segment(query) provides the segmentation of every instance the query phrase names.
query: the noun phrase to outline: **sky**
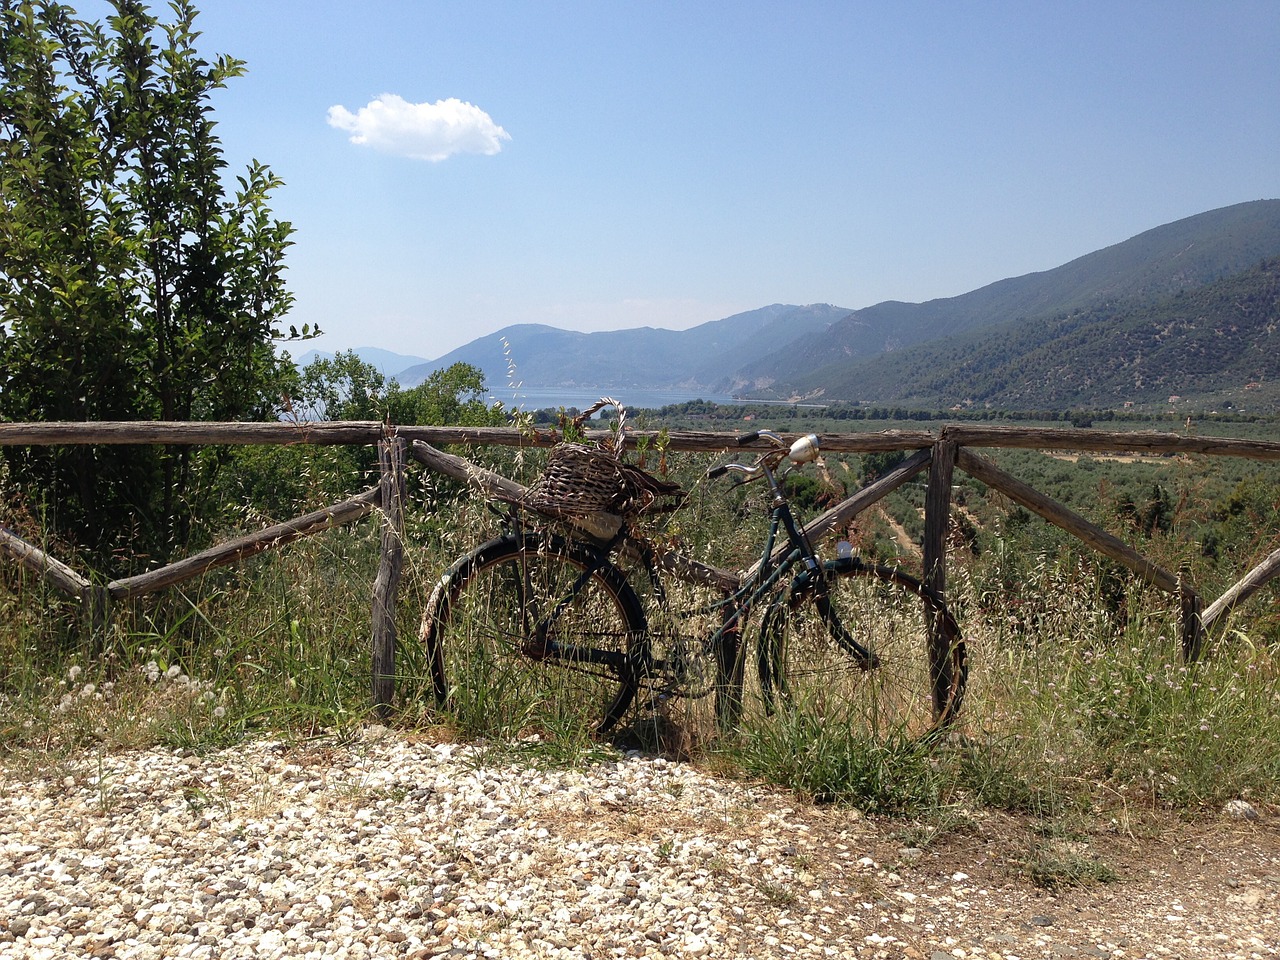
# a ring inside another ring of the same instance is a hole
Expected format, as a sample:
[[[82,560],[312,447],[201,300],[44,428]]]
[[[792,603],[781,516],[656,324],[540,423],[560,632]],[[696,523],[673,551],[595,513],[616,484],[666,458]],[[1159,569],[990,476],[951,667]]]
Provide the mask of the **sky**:
[[[1274,1],[934,2],[515,0],[197,0],[202,51],[246,59],[248,72],[214,96],[215,119],[233,175],[256,157],[285,180],[271,207],[296,228],[287,279],[297,301],[288,323],[319,325],[326,335],[308,345],[328,351],[371,346],[433,359],[508,324],[540,323],[581,331],[647,326],[681,329],[773,303],[830,303],[855,309],[888,299],[920,301],[963,293],[999,279],[1054,267],[1158,225],[1230,204],[1280,195],[1280,5]]]

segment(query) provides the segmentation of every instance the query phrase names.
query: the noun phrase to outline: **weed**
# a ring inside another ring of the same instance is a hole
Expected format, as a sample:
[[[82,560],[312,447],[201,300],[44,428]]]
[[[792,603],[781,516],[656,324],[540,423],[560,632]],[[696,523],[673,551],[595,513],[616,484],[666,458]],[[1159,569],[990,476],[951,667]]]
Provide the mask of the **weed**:
[[[1020,869],[1038,886],[1048,889],[1056,889],[1114,882],[1120,879],[1115,870],[1102,860],[1088,852],[1081,844],[1068,843],[1058,840],[1048,840],[1035,846],[1020,863]]]
[[[761,880],[754,884],[755,888],[765,899],[770,904],[779,907],[787,907],[795,905],[798,899],[795,893],[783,884],[765,880]]]
[[[956,806],[943,806],[930,811],[920,818],[898,830],[894,835],[905,847],[924,849],[949,836],[964,833],[973,827],[973,819],[968,813]]]
[[[927,744],[901,737],[885,739],[868,735],[837,715],[820,716],[801,708],[792,708],[768,718],[753,718],[734,752],[747,771],[801,791],[818,803],[847,803],[871,812],[911,815],[935,809],[944,802],[947,785],[944,772]]]

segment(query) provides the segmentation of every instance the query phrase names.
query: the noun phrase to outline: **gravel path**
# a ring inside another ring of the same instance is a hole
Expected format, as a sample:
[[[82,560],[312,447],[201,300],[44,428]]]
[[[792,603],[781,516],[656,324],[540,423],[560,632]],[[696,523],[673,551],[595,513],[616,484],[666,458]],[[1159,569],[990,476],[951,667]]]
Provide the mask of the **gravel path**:
[[[852,811],[807,807],[785,792],[718,779],[678,762],[630,757],[578,770],[529,770],[469,746],[435,745],[376,730],[351,744],[252,742],[204,757],[163,750],[96,756],[62,770],[32,772],[0,763],[0,958],[616,957],[857,957],[1008,960],[1042,957],[1262,958],[1280,956],[1280,833],[1269,818],[1187,828],[1176,840],[1117,835],[1102,853],[1119,866],[1120,881],[1050,895],[1010,868],[1031,833],[1014,820],[990,819],[922,850],[905,845],[901,824],[868,821]]]

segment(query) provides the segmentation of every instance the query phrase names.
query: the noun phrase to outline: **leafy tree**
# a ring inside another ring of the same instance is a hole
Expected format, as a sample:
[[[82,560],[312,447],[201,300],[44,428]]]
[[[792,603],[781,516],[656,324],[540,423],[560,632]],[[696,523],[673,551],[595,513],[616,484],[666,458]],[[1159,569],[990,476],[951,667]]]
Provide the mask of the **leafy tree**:
[[[287,405],[298,420],[372,420],[400,424],[499,426],[508,423],[501,407],[487,405],[483,371],[463,362],[433,373],[423,384],[403,390],[395,379],[388,379],[375,367],[349,351],[312,361],[301,373]],[[347,497],[359,486],[377,480],[377,456],[374,447],[323,447],[301,444],[283,447],[245,447],[234,451],[235,468],[225,480],[223,498],[279,519],[298,513],[302,504],[315,507]],[[452,489],[449,483],[435,482],[434,490]]]
[[[353,351],[338,352],[333,358],[317,358],[301,372],[297,386],[297,396],[289,400],[294,412],[300,419],[325,420],[377,420],[397,424],[462,425],[500,425],[506,421],[501,409],[488,406],[483,371],[471,364],[459,363],[431,373],[421,385],[404,389],[394,378],[388,379],[373,365],[363,360]]]
[[[353,351],[337,353],[333,358],[316,358],[302,371],[290,404],[293,414],[302,420],[384,420],[387,416],[386,400],[389,384],[387,378],[373,365],[363,360]],[[393,379],[390,383],[399,392],[399,386]]]
[[[488,405],[483,371],[468,363],[456,363],[446,369],[435,371],[421,384],[402,393],[404,404],[392,418],[392,422],[411,424],[486,426],[505,425],[506,417],[501,407]]]
[[[907,459],[907,451],[885,451],[877,453],[866,453],[861,456],[861,479],[864,484],[870,483],[892,470]]]
[[[66,4],[0,0],[0,415],[10,420],[189,419],[253,419],[272,415],[294,371],[272,348],[277,324],[292,303],[282,275],[292,227],[272,217],[267,200],[281,181],[255,161],[230,190],[224,182],[227,167],[212,117],[210,94],[244,72],[244,62],[222,55],[209,62],[196,51],[195,8],[186,0],[172,2],[173,22],[161,23],[141,0],[112,0],[114,14],[103,24],[85,22]],[[109,548],[124,530],[134,527],[158,550],[184,540],[204,505],[199,499],[224,455],[192,448],[97,450],[86,447],[62,451],[31,451],[19,459],[24,479],[44,486],[62,511],[61,526],[92,547]]]

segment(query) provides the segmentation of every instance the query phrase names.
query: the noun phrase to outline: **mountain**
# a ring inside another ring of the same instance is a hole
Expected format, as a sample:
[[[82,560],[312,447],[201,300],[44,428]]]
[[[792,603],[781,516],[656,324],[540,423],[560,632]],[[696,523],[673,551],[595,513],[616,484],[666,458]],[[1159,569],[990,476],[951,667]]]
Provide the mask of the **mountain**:
[[[796,337],[822,330],[849,313],[849,309],[820,303],[806,306],[775,304],[680,331],[644,327],[615,331],[584,333],[531,324],[513,325],[471,342],[439,358],[402,371],[399,377],[402,386],[415,386],[434,371],[462,361],[481,368],[491,389],[516,381],[527,387],[590,386],[659,388],[706,389],[709,384],[724,377],[724,371],[763,358]]]
[[[372,365],[388,378],[395,377],[406,368],[429,362],[423,357],[401,354],[375,347],[357,347],[350,351],[354,353],[362,360]],[[317,359],[333,359],[335,354],[312,349],[294,359],[294,364],[301,370]]]
[[[677,332],[649,327],[587,334],[532,324],[514,324],[431,361],[363,348],[356,352],[409,387],[455,362],[466,362],[483,370],[490,390],[504,386],[666,389],[774,399],[820,399],[937,406],[968,401],[1031,408],[1146,402],[1176,394],[1235,396],[1246,386],[1277,380],[1269,354],[1276,311],[1269,292],[1280,251],[1280,200],[1259,200],[1218,209],[1166,224],[1053,269],[998,281],[960,296],[919,303],[888,301],[856,310],[824,304],[802,306],[775,304]],[[1249,386],[1255,400],[1272,388]]]
[[[1280,255],[1280,200],[1260,200],[1217,209],[1155,228],[1123,242],[1079,258],[1054,269],[1003,280],[962,295],[917,304],[889,301],[852,312],[830,328],[796,341],[774,355],[743,366],[727,380],[733,391],[768,397],[817,396],[846,398],[847,368],[862,359],[961,334],[973,329],[1032,318],[1053,316],[1106,303],[1148,301],[1187,290],[1252,267],[1265,258]]]
[[[1174,396],[1239,406],[1280,401],[1280,258],[1272,258],[1234,275],[1185,291],[1147,301],[1126,301],[1081,309],[1051,317],[1007,322],[848,365],[820,388],[824,397],[937,408],[973,404],[1008,409],[1118,408],[1127,403],[1164,403]]]

